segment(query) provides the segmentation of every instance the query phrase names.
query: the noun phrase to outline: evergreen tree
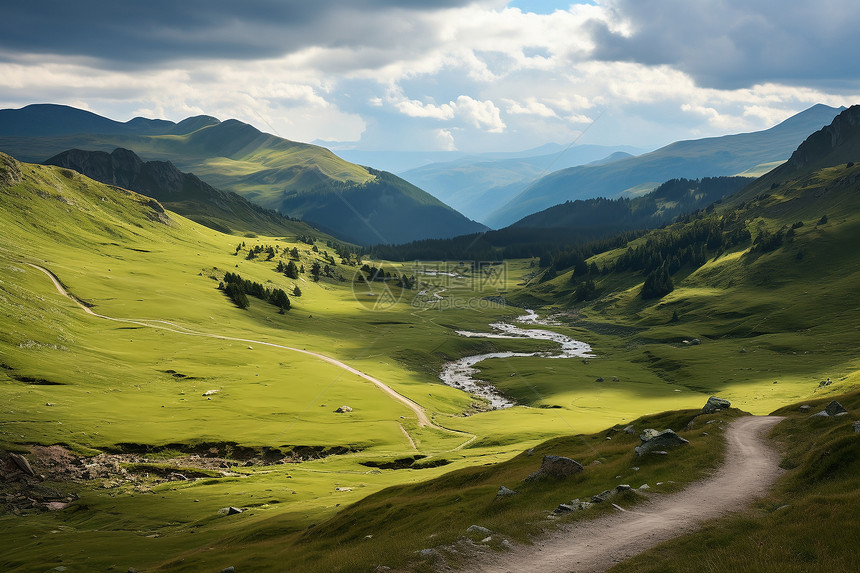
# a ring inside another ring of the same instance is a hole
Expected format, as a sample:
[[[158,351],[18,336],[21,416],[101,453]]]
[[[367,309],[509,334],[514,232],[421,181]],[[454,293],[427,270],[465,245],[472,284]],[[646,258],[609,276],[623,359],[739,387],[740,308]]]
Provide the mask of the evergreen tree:
[[[299,269],[292,260],[285,266],[283,273],[289,278],[293,279],[297,279],[299,274]]]
[[[673,291],[674,287],[667,269],[665,266],[654,271],[647,276],[644,283],[640,294],[643,299],[660,298]]]
[[[298,285],[295,285],[293,289],[293,296],[296,297],[300,297],[302,294],[301,290]]]
[[[312,264],[311,271],[312,277],[314,281],[319,281],[321,271],[321,267],[318,261],[314,261],[313,266]]]

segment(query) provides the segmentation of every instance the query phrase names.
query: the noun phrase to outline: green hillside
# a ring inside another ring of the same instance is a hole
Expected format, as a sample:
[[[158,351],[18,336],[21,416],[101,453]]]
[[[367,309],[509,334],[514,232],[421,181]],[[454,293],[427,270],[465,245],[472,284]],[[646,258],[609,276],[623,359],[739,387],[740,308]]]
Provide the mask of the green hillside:
[[[291,141],[261,132],[252,126],[235,120],[219,121],[207,116],[187,119],[180,123],[158,122],[142,131],[123,124],[102,118],[79,121],[80,110],[58,106],[31,106],[20,110],[4,110],[0,118],[0,149],[22,160],[39,162],[72,148],[109,152],[119,147],[129,149],[146,160],[170,161],[181,170],[193,173],[215,188],[236,193],[265,208],[276,210],[287,216],[306,218],[308,222],[342,238],[366,244],[405,242],[418,239],[453,236],[484,230],[483,226],[468,219],[426,193],[395,176],[374,171],[345,161],[323,147]],[[73,127],[51,131],[45,126],[66,121]],[[391,201],[397,202],[397,217],[392,216]],[[28,121],[34,126],[32,133],[25,132]],[[88,129],[103,131],[73,131]]]
[[[69,150],[48,159],[45,163],[71,169],[103,183],[120,186],[158,200],[167,208],[205,226],[227,233],[279,235],[310,235],[319,233],[305,223],[287,218],[275,211],[265,209],[232,192],[222,192],[212,187],[193,175],[179,172],[171,162],[156,161],[144,162],[130,150],[119,148],[110,153],[97,151]]]
[[[677,142],[652,152],[602,165],[574,167],[554,172],[540,179],[486,219],[487,224],[496,228],[508,225],[528,215],[569,200],[603,197],[616,198],[626,190],[647,184],[655,188],[660,182],[675,178],[694,179],[704,177],[731,176],[762,164],[786,159],[807,136],[830,122],[840,110],[819,104],[767,130],[719,137]]]

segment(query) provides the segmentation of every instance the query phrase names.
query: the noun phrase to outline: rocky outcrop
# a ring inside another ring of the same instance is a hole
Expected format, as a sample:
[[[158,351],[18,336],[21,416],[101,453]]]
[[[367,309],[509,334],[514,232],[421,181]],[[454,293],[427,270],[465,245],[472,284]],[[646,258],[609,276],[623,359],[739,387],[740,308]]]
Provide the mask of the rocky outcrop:
[[[731,403],[727,400],[713,396],[710,396],[705,405],[702,409],[703,414],[712,414],[716,412],[721,409],[727,409],[731,407]]]
[[[848,411],[837,401],[831,401],[823,410],[811,415],[810,417],[822,417],[843,416],[848,414]]]
[[[799,170],[808,167],[815,167],[825,159],[829,159],[828,165],[832,165],[834,160],[841,160],[847,158],[855,158],[851,153],[860,135],[860,106],[855,105],[843,111],[835,118],[831,124],[812,134],[795,150],[781,171]],[[849,154],[844,157],[833,158],[834,153],[842,149]]]
[[[20,168],[20,164],[12,157],[4,153],[0,152],[0,186],[8,186],[20,182],[22,177],[22,173]]]
[[[580,472],[583,470],[583,466],[571,458],[553,455],[546,455],[543,459],[540,469],[526,477],[526,481],[533,481],[550,477],[550,478],[563,479]]]
[[[646,429],[640,436],[641,444],[635,448],[635,452],[641,457],[652,451],[661,451],[689,444],[689,441],[679,436],[672,429],[666,429],[661,432],[651,429]]]

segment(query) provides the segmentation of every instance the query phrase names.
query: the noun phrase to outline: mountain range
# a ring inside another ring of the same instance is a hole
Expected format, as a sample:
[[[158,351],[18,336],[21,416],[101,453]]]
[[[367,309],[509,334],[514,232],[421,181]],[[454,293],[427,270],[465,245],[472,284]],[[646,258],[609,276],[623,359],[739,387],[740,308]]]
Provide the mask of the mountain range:
[[[178,123],[140,118],[121,123],[81,110],[65,106],[38,104],[15,110],[0,110],[0,149],[24,161],[41,161],[71,149],[111,152],[117,148],[129,149],[145,160],[168,160],[184,171],[191,172],[216,188],[234,192],[259,205],[290,217],[297,217],[344,240],[365,244],[378,243],[397,243],[424,238],[451,236],[484,230],[484,226],[468,219],[429,194],[393,175],[349,163],[323,147],[291,141],[261,132],[252,126],[236,120],[221,121],[209,116],[190,117]]]
[[[485,223],[494,228],[506,226],[530,214],[569,200],[603,197],[612,198],[621,196],[628,190],[650,190],[665,181],[675,178],[698,178],[740,174],[757,166],[785,160],[809,134],[830,123],[842,109],[819,104],[791,117],[770,129],[756,132],[677,142],[643,155],[622,158],[605,164],[579,166],[556,171],[538,180],[485,218]]]
[[[492,213],[504,205],[533,182],[554,171],[574,166],[621,159],[642,152],[637,148],[624,146],[578,145],[567,148],[560,146],[545,146],[537,150],[520,154],[490,154],[472,155],[445,162],[436,162],[399,173],[401,177],[419,186],[472,219],[485,222]]]

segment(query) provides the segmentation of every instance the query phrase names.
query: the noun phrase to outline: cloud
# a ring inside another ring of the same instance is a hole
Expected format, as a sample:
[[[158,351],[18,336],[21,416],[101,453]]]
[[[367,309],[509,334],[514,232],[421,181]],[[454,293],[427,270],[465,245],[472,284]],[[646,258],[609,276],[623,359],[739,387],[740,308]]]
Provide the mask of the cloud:
[[[593,20],[586,26],[595,45],[592,55],[599,60],[635,62],[650,66],[666,65],[690,75],[700,86],[727,89],[742,88],[768,82],[792,84],[833,81],[859,77],[860,67],[856,55],[860,47],[860,15],[855,0],[805,0],[786,3],[780,0],[715,0],[696,2],[685,0],[607,0],[605,18]]]
[[[240,3],[229,0],[149,0],[145,2],[120,2],[106,3],[101,0],[80,0],[73,2],[50,0],[35,0],[5,5],[0,22],[0,48],[9,53],[61,54],[124,63],[153,63],[188,58],[214,59],[218,58],[249,59],[280,56],[309,45],[339,46],[346,47],[388,42],[401,33],[410,33],[402,26],[416,15],[469,4],[468,0],[415,1],[403,0],[354,0],[347,5],[336,0],[278,0],[249,0]],[[395,22],[377,21],[380,11],[393,18]],[[369,25],[376,33],[366,37]]]

